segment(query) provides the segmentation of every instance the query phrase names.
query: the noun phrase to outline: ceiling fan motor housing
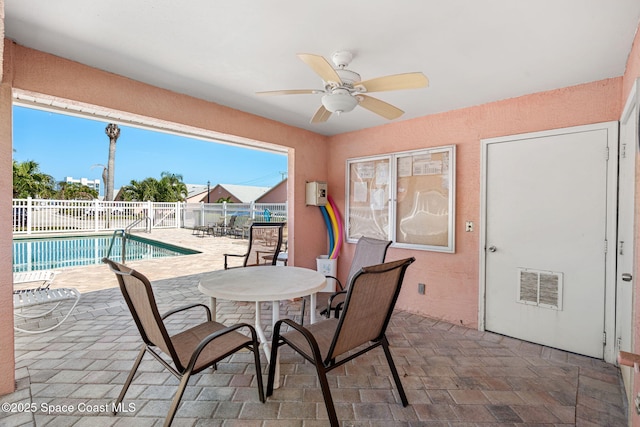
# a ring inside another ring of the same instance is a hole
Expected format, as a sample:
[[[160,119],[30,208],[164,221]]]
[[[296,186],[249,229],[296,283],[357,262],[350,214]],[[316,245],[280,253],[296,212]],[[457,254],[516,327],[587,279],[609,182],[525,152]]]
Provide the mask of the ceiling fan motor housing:
[[[322,104],[330,112],[339,114],[352,111],[358,104],[358,100],[346,89],[335,89],[333,92],[326,94],[322,97]]]
[[[337,69],[336,72],[342,81],[345,86],[353,87],[354,84],[361,81],[361,76],[357,73],[350,70],[344,69]]]

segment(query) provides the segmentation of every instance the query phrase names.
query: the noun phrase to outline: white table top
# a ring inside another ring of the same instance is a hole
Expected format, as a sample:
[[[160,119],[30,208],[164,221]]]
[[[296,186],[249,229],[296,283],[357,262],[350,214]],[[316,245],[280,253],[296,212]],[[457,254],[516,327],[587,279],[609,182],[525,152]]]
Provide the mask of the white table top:
[[[204,294],[211,297],[235,301],[271,301],[291,299],[312,294],[319,291],[325,287],[326,281],[325,276],[314,270],[299,267],[281,266],[256,266],[250,267],[213,271],[205,274],[199,282],[198,289]]]

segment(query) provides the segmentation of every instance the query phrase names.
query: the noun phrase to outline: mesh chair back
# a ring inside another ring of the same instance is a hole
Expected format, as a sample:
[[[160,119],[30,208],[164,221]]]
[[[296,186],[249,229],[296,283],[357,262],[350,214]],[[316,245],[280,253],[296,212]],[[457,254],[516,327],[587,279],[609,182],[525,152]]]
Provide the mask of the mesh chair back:
[[[358,241],[345,286],[348,288],[355,275],[364,267],[380,264],[384,262],[387,250],[391,243],[391,241],[386,241],[362,236]]]
[[[284,223],[276,223],[256,222],[251,225],[249,235],[249,246],[247,256],[244,261],[244,266],[252,266],[264,264],[270,264],[275,266],[282,242]]]
[[[181,366],[178,358],[167,331],[159,313],[151,286],[150,281],[139,272],[106,258],[102,260],[108,264],[116,275],[121,291],[143,340],[146,344],[155,345],[167,354],[171,356],[177,366]]]
[[[406,269],[416,259],[409,258],[401,260],[362,268],[360,272],[354,277],[346,297],[345,305],[330,348],[326,360],[331,360],[367,342],[380,340],[384,335],[395,305],[401,286]]]

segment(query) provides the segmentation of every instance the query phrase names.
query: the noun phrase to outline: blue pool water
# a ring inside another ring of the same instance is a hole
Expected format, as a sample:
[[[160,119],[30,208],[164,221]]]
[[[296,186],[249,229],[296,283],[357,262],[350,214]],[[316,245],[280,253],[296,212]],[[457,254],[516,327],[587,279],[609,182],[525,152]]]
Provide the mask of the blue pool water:
[[[100,235],[98,236],[83,236],[48,238],[37,238],[17,239],[13,240],[13,271],[18,272],[100,264],[103,257],[107,255],[113,235]],[[140,237],[135,235],[127,237],[126,244],[126,261],[186,255],[200,252]],[[122,246],[121,237],[117,236],[111,251],[110,258],[121,262]]]

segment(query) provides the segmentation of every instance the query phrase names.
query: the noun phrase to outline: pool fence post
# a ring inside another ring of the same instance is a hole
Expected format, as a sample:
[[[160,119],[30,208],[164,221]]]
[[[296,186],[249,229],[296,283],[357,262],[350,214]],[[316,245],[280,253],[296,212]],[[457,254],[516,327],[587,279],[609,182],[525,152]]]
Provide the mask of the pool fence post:
[[[153,229],[153,218],[155,218],[155,213],[153,204],[151,200],[147,200],[147,216],[149,219],[149,232],[150,234],[152,227]]]
[[[93,202],[94,231],[97,233],[99,230],[99,216],[98,199],[94,199]]]
[[[222,204],[223,213],[224,223],[225,227],[228,223],[227,218],[227,202],[225,201],[223,201]]]
[[[27,218],[26,225],[27,229],[27,233],[29,236],[32,232],[32,215],[33,211],[32,206],[32,197],[29,196],[27,199],[27,210],[26,208]]]

